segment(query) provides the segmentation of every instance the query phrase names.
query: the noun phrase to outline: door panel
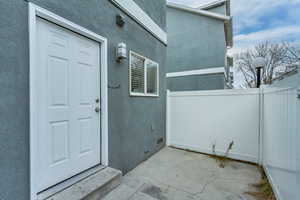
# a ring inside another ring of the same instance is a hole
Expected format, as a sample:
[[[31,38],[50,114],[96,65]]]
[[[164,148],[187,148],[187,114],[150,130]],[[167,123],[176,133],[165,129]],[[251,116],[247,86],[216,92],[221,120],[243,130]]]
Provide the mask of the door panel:
[[[39,191],[44,190],[100,163],[100,114],[95,112],[95,108],[101,105],[94,100],[100,97],[100,70],[99,43],[93,41],[44,20],[38,18],[37,23],[37,38],[38,42],[37,46],[38,52],[37,58],[38,74],[37,80],[38,100],[38,127],[39,132],[38,137],[38,166],[39,182],[38,187]]]

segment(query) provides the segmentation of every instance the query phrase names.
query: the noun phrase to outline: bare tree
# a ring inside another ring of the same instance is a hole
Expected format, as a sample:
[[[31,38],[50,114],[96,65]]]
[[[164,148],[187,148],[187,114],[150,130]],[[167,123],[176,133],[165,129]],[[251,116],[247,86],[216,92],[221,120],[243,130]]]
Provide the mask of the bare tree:
[[[239,54],[235,55],[235,65],[238,69],[243,75],[245,79],[245,83],[240,86],[250,88],[256,86],[257,79],[257,75],[254,66],[254,62],[255,58],[259,57],[263,57],[266,61],[262,75],[262,84],[271,84],[274,78],[279,74],[288,72],[296,68],[300,65],[300,56],[299,52],[293,47],[286,43],[274,44],[269,42],[265,42],[258,45],[253,48]]]

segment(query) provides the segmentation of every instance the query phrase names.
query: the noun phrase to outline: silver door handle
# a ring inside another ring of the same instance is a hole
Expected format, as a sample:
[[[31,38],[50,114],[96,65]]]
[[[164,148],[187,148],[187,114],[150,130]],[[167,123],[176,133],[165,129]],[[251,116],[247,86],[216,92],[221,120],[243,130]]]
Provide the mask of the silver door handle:
[[[96,113],[99,113],[101,109],[98,107],[96,107],[95,110]]]

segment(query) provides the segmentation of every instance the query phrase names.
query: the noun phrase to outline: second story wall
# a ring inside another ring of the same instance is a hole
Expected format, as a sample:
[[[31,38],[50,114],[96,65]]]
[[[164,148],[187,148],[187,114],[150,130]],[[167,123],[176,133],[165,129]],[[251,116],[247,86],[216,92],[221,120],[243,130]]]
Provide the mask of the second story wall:
[[[166,15],[165,17],[166,9],[166,0],[134,0],[134,2],[140,6],[152,19],[155,23],[156,23],[164,30],[166,30]]]
[[[219,20],[204,16],[197,15],[192,13],[172,8],[167,8],[167,30],[168,34],[167,63],[167,72],[173,72],[193,70],[218,67],[224,67],[225,65],[226,46],[225,42],[224,21]]]

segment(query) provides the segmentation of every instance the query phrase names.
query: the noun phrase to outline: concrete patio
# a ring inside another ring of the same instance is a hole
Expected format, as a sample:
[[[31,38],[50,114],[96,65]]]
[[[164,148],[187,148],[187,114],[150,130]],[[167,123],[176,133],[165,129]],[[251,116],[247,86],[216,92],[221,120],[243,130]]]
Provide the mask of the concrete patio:
[[[250,185],[259,182],[261,177],[257,166],[234,161],[228,162],[225,168],[220,168],[216,160],[208,156],[201,154],[180,150],[166,147],[133,170],[124,177],[120,186],[106,196],[103,200],[196,200],[254,200],[254,198],[244,193],[256,190]]]

